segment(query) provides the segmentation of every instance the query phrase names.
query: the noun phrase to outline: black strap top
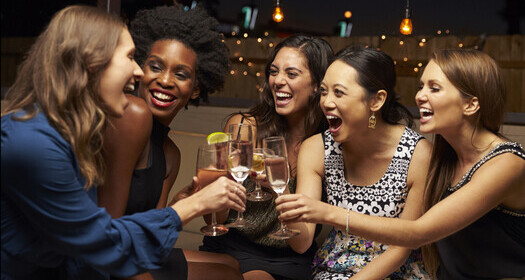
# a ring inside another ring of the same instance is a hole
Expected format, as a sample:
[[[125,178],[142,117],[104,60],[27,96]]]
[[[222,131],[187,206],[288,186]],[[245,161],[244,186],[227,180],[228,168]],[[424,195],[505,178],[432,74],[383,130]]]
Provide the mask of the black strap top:
[[[437,275],[439,279],[495,279],[511,277],[519,278],[525,276],[525,212],[506,208],[500,205],[483,216],[472,224],[456,233],[435,243],[439,251],[440,265]],[[519,143],[507,142],[499,144],[470,169],[463,177],[456,186],[449,187],[444,194],[443,199],[468,183],[475,172],[487,161],[503,153],[512,153],[525,159],[525,153]]]
[[[165,140],[170,129],[153,118],[153,126],[150,138],[150,148],[147,167],[143,169],[136,169],[134,170],[130,187],[130,191],[125,215],[141,212],[156,208],[158,202],[162,191],[163,183],[166,173],[166,164],[163,146]]]

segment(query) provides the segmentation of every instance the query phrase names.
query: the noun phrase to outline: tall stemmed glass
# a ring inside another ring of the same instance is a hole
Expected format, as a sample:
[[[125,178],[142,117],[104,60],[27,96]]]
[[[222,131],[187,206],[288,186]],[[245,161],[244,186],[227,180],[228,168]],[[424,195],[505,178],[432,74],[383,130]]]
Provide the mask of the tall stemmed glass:
[[[259,175],[263,174],[265,170],[264,159],[264,155],[263,148],[256,148],[254,149],[252,166],[251,170],[255,172]],[[270,200],[273,196],[269,193],[262,190],[259,179],[256,179],[256,186],[254,191],[247,194],[247,200],[259,202],[264,201]]]
[[[196,167],[197,169],[197,175],[200,186],[205,187],[222,176],[227,176],[227,167],[228,145],[227,141],[222,143],[212,144],[206,144],[199,147],[198,151]],[[212,220],[210,225],[206,225],[200,229],[203,234],[209,236],[217,236],[222,235],[228,232],[228,228],[222,224],[218,224],[216,220],[216,214],[214,211],[211,215]]]
[[[264,157],[267,179],[271,186],[278,196],[282,195],[286,188],[289,180],[289,169],[285,139],[281,136],[275,136],[263,139]],[[272,238],[281,240],[290,238],[300,234],[299,230],[289,229],[282,222],[278,231],[268,234]]]
[[[233,124],[229,126],[229,131],[231,134],[231,139],[228,143],[229,150],[228,161],[228,165],[230,173],[235,180],[239,183],[242,184],[249,174],[252,166],[253,155],[252,132],[252,126],[248,124]],[[241,228],[250,226],[243,216],[243,213],[239,211],[235,221],[227,225],[228,227]]]

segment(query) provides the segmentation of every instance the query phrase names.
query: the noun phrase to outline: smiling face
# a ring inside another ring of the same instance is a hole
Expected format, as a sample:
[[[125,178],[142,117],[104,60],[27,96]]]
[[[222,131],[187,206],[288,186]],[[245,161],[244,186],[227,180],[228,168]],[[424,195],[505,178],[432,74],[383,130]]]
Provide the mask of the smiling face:
[[[307,114],[309,98],[313,94],[315,86],[312,81],[306,58],[297,48],[283,47],[277,54],[270,67],[268,82],[274,99],[276,112],[280,115],[284,116],[288,116],[300,114]]]
[[[461,124],[464,114],[464,109],[469,99],[464,98],[456,87],[450,82],[437,64],[431,60],[426,67],[420,81],[420,88],[415,98],[417,106],[419,107],[421,117],[420,120],[421,124],[420,131],[424,133],[430,133],[441,134],[447,128],[456,126]]]
[[[350,140],[352,135],[356,135],[368,129],[368,119],[370,116],[370,109],[368,105],[366,90],[357,83],[358,73],[354,68],[339,60],[335,60],[328,68],[320,87],[321,95],[320,105],[323,112],[327,118],[330,126],[329,128],[334,138],[334,140],[341,143]]]
[[[187,105],[190,98],[197,98],[199,93],[198,89],[195,84],[196,78],[196,68],[197,58],[195,52],[177,40],[162,40],[154,43],[144,64],[144,76],[139,85],[139,96],[145,100],[155,118],[165,125],[168,126],[180,109]]]
[[[127,29],[123,29],[109,64],[101,73],[99,85],[99,93],[103,102],[102,106],[109,114],[115,117],[119,117],[123,115],[124,111],[128,104],[128,100],[125,96],[124,92],[134,92],[134,83],[142,77],[143,72],[133,58],[134,56],[135,47],[130,34]]]

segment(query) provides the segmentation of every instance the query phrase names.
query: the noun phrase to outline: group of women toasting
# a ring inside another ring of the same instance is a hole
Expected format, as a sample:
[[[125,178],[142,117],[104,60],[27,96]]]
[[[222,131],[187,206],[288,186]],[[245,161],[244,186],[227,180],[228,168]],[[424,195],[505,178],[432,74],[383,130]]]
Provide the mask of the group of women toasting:
[[[159,279],[485,279],[516,278],[525,277],[525,152],[520,144],[510,141],[499,133],[504,113],[505,93],[501,71],[493,59],[479,50],[436,50],[420,76],[420,86],[415,98],[420,117],[419,131],[435,136],[427,141],[414,128],[411,114],[398,100],[394,61],[380,50],[355,46],[347,47],[334,55],[329,44],[321,38],[295,34],[281,41],[272,51],[265,69],[266,83],[257,103],[250,110],[229,116],[225,128],[251,126],[253,148],[269,147],[270,137],[281,136],[281,148],[265,153],[269,158],[279,151],[287,161],[290,172],[286,193],[265,201],[246,200],[256,181],[267,187],[265,176],[250,176],[242,185],[223,176],[205,186],[197,179],[167,205],[169,191],[179,171],[181,150],[167,136],[169,125],[180,109],[222,87],[229,65],[228,53],[214,20],[200,7],[187,11],[178,5],[141,11],[128,27],[117,17],[93,7],[71,6],[58,12],[30,50],[2,106],[1,133],[1,279],[105,279],[112,278]],[[232,228],[225,235],[205,237],[199,252],[172,248],[187,221],[216,211],[218,223],[234,223],[241,212],[249,226]],[[334,227],[319,248],[314,241],[322,224]],[[271,238],[282,222],[297,235],[278,239]]]

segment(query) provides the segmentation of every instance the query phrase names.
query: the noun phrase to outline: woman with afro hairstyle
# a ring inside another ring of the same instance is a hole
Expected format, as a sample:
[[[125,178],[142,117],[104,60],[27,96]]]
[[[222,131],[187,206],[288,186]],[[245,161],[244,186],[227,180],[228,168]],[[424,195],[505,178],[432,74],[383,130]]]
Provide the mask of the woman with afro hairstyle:
[[[180,4],[139,11],[131,24],[130,31],[136,44],[136,60],[143,67],[144,75],[138,86],[138,96],[128,95],[129,105],[120,119],[111,119],[104,140],[105,160],[108,168],[104,186],[99,189],[99,205],[105,207],[112,217],[116,218],[121,216],[166,206],[168,194],[178,174],[181,156],[179,149],[167,135],[169,131],[169,125],[178,112],[190,102],[198,105],[199,97],[206,99],[206,95],[222,87],[229,64],[227,48],[222,41],[221,34],[213,29],[218,22],[208,15],[206,11],[198,6],[186,12]],[[173,258],[167,265],[176,265],[188,275],[177,275],[178,279],[204,279],[211,276],[215,279],[240,279],[237,262],[229,256],[202,252],[184,252],[180,249],[173,249]]]
[[[232,115],[228,120],[225,130],[232,124],[241,123],[251,123],[256,130],[257,145],[261,146],[263,138],[278,135],[285,136],[292,177],[288,185],[289,192],[295,193],[295,185],[297,153],[303,140],[326,129],[327,122],[319,106],[320,95],[318,89],[325,72],[333,58],[333,52],[329,44],[322,39],[297,33],[285,39],[276,46],[269,58],[265,69],[266,81],[264,90],[256,104],[246,112]],[[311,279],[311,264],[316,248],[315,242],[302,255],[296,252],[283,240],[277,240],[269,237],[268,234],[276,231],[279,227],[273,199],[262,202],[247,201],[244,217],[248,222],[258,226],[232,229],[226,234],[218,237],[204,237],[203,244],[200,249],[204,251],[229,254],[239,261],[241,271],[245,279]],[[231,222],[237,217],[236,212],[227,210],[216,214],[219,221]],[[253,190],[253,184],[246,188]]]

